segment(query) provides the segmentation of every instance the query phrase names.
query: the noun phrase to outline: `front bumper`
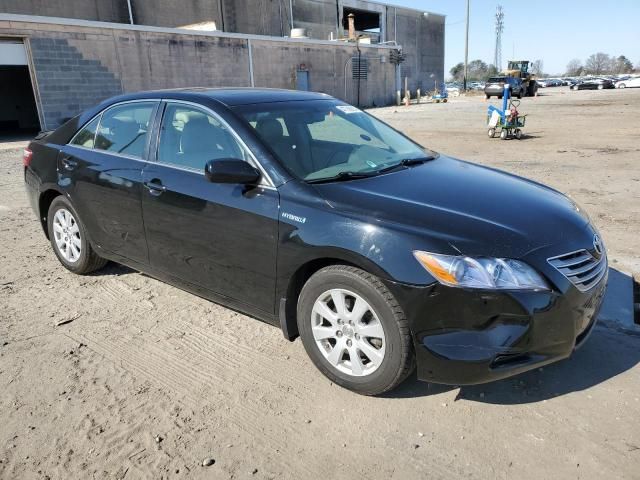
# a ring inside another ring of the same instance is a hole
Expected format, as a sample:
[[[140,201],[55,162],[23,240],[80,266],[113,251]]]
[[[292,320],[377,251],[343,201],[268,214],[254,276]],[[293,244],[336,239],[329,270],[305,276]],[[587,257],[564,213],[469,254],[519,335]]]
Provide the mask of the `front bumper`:
[[[586,293],[568,285],[565,291],[482,291],[448,287],[438,284],[425,287],[411,286],[388,282],[389,286],[407,315],[413,336],[419,380],[455,385],[479,384],[511,376],[569,357],[576,347],[584,342],[593,328],[606,288],[607,274]]]

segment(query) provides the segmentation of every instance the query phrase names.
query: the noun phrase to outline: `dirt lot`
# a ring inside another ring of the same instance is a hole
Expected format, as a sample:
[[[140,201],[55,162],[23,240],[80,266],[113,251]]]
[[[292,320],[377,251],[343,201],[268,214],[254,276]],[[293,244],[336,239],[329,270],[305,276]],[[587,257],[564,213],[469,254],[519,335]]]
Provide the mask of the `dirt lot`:
[[[408,381],[390,395],[380,398],[363,398],[329,383],[308,361],[299,340],[289,344],[276,329],[114,264],[94,276],[76,277],[59,266],[27,203],[22,184],[20,154],[15,145],[0,152],[0,478],[289,478],[293,479],[534,478],[640,478],[640,335],[600,324],[587,344],[572,359],[511,379],[477,387],[453,388]],[[586,208],[601,231],[610,252],[612,268],[640,274],[640,130],[637,114],[640,110],[640,89],[593,92],[547,89],[539,98],[523,100],[520,111],[529,114],[525,140],[488,139],[483,125],[486,102],[480,98],[456,98],[448,104],[378,109],[376,114],[435,150],[530,177],[566,192]],[[216,459],[214,465],[201,466],[206,458]]]

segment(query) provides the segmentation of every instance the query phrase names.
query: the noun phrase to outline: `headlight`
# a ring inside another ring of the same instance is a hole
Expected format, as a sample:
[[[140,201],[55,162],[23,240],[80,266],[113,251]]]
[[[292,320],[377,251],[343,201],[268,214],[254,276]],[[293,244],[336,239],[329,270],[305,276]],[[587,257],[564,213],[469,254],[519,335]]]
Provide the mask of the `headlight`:
[[[514,259],[480,257],[474,258],[466,256],[454,256],[437,254],[421,251],[413,251],[414,255],[421,265],[441,283],[451,286],[471,288],[490,289],[517,289],[536,290],[541,289],[548,290],[549,286],[539,273],[525,263]]]

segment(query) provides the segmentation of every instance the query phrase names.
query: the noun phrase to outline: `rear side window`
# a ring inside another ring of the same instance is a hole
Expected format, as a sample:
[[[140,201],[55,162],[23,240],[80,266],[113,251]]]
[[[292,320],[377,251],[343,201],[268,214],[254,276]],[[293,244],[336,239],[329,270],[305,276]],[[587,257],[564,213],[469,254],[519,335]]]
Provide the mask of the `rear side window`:
[[[96,137],[94,148],[135,157],[142,159],[147,142],[151,116],[156,104],[155,102],[138,102],[116,106],[103,112]]]
[[[95,136],[98,125],[100,119],[100,115],[91,121],[82,128],[75,136],[69,144],[79,146],[86,148],[93,148],[94,144]]]

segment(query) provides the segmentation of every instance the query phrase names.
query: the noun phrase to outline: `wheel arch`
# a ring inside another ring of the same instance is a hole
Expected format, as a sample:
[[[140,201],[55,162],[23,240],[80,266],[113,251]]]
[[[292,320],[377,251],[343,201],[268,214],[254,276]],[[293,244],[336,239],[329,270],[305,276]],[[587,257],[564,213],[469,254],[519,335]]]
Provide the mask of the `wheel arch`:
[[[297,268],[289,278],[285,289],[279,294],[278,317],[283,334],[288,340],[292,341],[299,336],[297,324],[297,313],[298,299],[301,291],[304,285],[312,275],[325,267],[335,265],[342,265],[355,267],[372,274],[385,277],[387,276],[380,268],[369,260],[364,258],[355,258],[351,256],[334,255],[332,256],[316,257],[308,260]]]
[[[49,239],[48,227],[47,223],[48,213],[51,204],[56,197],[63,195],[61,191],[53,188],[49,188],[41,192],[38,201],[38,213],[42,229],[43,229],[45,236]]]

